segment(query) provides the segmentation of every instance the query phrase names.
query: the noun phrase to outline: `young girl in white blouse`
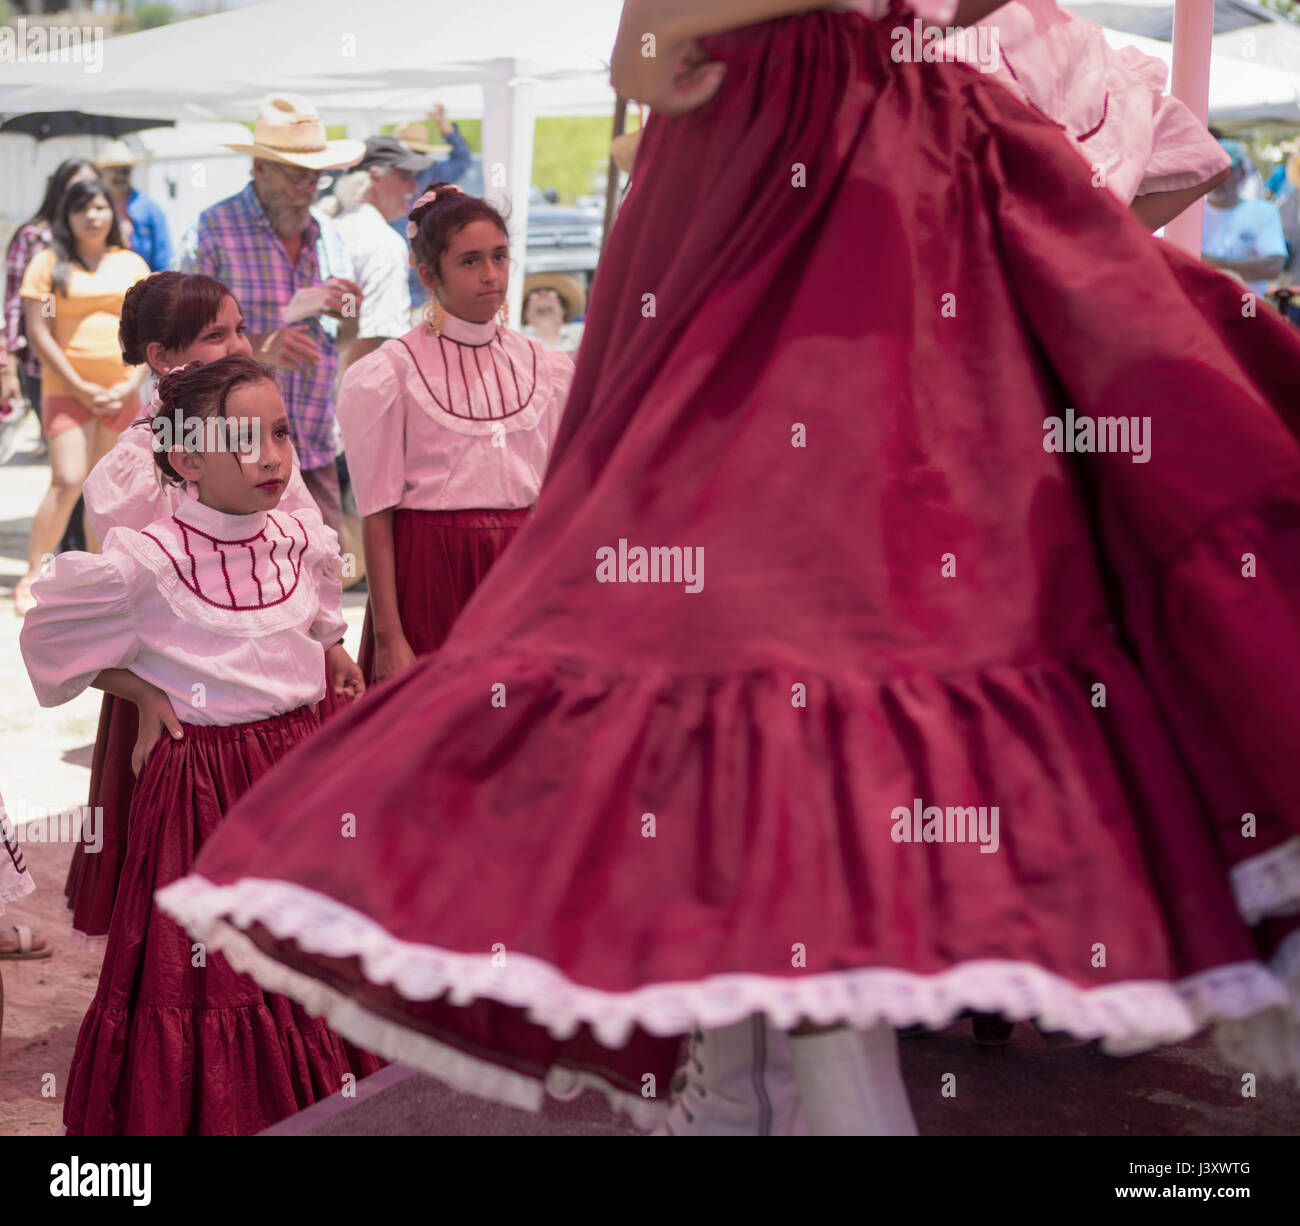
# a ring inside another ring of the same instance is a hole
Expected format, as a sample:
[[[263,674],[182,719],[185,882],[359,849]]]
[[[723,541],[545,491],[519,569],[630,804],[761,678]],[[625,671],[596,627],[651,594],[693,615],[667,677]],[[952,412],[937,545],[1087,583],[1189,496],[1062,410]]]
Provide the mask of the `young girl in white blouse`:
[[[370,598],[359,661],[368,682],[385,679],[440,645],[480,580],[521,526],[538,493],[573,373],[572,358],[504,328],[510,257],[505,221],[492,204],[443,182],[423,194],[410,213],[411,258],[431,296],[423,324],[352,365],[343,379],[337,411],[353,487],[362,516]]]
[[[119,340],[126,365],[148,365],[157,378],[194,361],[213,361],[230,355],[252,355],[239,305],[226,285],[207,275],[164,271],[146,277],[127,292],[120,314]],[[125,853],[134,777],[132,758],[139,732],[135,706],[106,691],[92,758],[89,807],[102,813],[103,842],[98,854],[87,854],[81,842],[75,848],[65,888],[75,934],[100,939],[107,933]],[[143,416],[122,432],[111,451],[93,467],[83,486],[87,520],[100,541],[114,528],[141,530],[169,514],[196,492],[191,485],[163,480],[155,461],[153,419],[161,404],[156,394]],[[279,504],[282,511],[316,508],[302,480],[296,458]],[[322,716],[334,705],[333,688],[327,688]]]
[[[91,684],[137,705],[141,727],[130,836],[98,990],[79,1034],[64,1101],[67,1134],[252,1134],[346,1085],[344,1078],[379,1066],[285,999],[265,994],[216,954],[207,954],[152,905],[155,890],[184,874],[227,808],[268,768],[315,729],[327,669],[336,687],[355,695],[364,688],[358,668],[339,644],[344,629],[337,540],[313,508],[280,509],[294,463],[286,408],[269,370],[243,355],[169,372],[160,383],[159,419],[181,433],[169,440],[157,430],[156,466],[169,483],[188,482],[195,492],[144,529],[113,528],[100,555],[63,554],[33,589],[37,602],[22,631],[21,647],[41,705],[63,704]]]

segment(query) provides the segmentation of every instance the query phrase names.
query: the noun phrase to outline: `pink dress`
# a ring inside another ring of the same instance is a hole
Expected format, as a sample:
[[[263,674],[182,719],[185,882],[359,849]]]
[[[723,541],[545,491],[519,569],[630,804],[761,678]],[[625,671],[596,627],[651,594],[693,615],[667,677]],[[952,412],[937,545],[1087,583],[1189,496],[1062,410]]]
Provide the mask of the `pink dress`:
[[[80,841],[74,851],[64,889],[75,933],[81,937],[102,938],[108,931],[125,855],[135,778],[131,768],[131,757],[138,729],[135,705],[105,693],[93,751],[88,805],[103,812],[103,843],[98,854],[88,854]],[[119,436],[112,449],[94,467],[83,485],[87,516],[94,532],[103,541],[114,527],[139,530],[175,512],[182,504],[195,501],[196,493],[192,485],[164,484],[153,460],[154,436],[148,418],[131,423]],[[317,510],[303,482],[295,452],[293,469],[278,508],[280,513]],[[326,716],[334,705],[334,696],[327,692],[321,714]]]
[[[573,359],[492,322],[477,324],[447,315],[439,337],[423,325],[388,342],[347,370],[337,406],[353,487],[363,516],[392,509],[397,608],[405,638],[416,656],[438,649],[483,577],[517,533],[539,493],[573,373]],[[368,609],[358,661],[368,684],[373,680],[375,656],[372,611]]]
[[[378,1060],[351,1049],[322,1023],[283,998],[266,994],[212,950],[199,957],[185,933],[153,904],[154,891],[184,875],[227,811],[254,781],[319,726],[314,704],[321,698],[324,649],[343,634],[338,541],[313,509],[232,516],[185,498],[174,514],[142,529],[110,531],[99,555],[64,553],[33,587],[37,603],[24,622],[20,646],[41,705],[57,705],[75,696],[104,668],[127,668],[166,693],[185,732],[180,741],[164,735],[148,756],[135,789],[128,842],[98,987],[79,1034],[67,1085],[64,1120],[69,1135],[251,1135],[380,1066]]]

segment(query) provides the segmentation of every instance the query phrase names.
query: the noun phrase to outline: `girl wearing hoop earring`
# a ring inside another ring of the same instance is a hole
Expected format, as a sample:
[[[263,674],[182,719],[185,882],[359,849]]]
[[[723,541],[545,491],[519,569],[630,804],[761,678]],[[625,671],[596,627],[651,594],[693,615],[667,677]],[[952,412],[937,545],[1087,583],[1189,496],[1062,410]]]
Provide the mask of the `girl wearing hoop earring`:
[[[343,378],[337,412],[359,508],[364,518],[364,537],[370,593],[359,661],[368,684],[397,674],[417,657],[440,646],[463,605],[523,522],[538,493],[573,372],[572,359],[506,328],[509,242],[504,219],[491,203],[443,182],[426,191],[408,215],[411,258],[431,296],[422,324],[357,362]]]

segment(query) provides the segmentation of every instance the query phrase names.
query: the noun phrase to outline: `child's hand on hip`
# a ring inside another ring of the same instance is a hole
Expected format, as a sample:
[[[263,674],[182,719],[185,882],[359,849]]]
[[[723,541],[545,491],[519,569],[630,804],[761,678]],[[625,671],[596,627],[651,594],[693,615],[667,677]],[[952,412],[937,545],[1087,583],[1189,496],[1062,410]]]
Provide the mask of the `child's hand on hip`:
[[[169,698],[163,691],[151,686],[148,693],[136,702],[139,728],[131,759],[133,773],[138,776],[154,745],[168,732],[175,741],[183,738],[182,724],[174,712]]]

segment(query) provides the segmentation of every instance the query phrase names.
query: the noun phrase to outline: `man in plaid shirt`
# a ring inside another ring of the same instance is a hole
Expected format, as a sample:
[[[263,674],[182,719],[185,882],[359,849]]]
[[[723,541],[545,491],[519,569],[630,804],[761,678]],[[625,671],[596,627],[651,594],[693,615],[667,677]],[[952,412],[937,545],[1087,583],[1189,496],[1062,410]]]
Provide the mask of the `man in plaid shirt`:
[[[313,106],[299,95],[279,94],[265,99],[255,128],[253,144],[227,146],[253,155],[251,181],[243,191],[205,210],[182,244],[181,271],[206,273],[227,284],[241,307],[255,357],[282,370],[280,378],[304,480],[328,525],[341,534],[342,511],[335,457],[334,385],[340,351],[355,339],[362,290],[351,279],[353,268],[333,223],[312,213],[320,171],[353,165],[365,153],[362,141],[326,141],[324,128]]]

